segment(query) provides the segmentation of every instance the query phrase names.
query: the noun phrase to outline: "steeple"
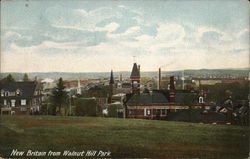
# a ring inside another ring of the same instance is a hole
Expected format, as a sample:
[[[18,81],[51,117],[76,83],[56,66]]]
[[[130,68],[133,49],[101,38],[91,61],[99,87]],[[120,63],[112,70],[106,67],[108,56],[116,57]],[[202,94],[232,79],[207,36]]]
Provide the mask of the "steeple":
[[[77,94],[81,95],[82,93],[81,92],[81,88],[80,79],[78,79],[78,85],[77,90]]]
[[[112,102],[112,98],[113,92],[114,83],[113,70],[111,70],[111,72],[109,84],[109,90],[108,99],[108,103],[111,103]]]
[[[113,69],[112,71],[111,69],[111,72],[109,84],[114,84]]]
[[[139,64],[138,67],[136,63],[134,63],[131,74],[130,78],[138,78],[139,77],[140,79],[140,73],[139,68],[140,70],[139,66],[140,68]]]

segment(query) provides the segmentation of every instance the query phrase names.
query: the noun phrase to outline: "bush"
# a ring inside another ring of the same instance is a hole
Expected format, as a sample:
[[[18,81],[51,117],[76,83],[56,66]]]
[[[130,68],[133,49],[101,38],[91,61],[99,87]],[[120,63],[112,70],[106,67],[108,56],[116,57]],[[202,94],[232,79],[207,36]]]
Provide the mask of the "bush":
[[[98,108],[97,109],[97,104],[95,100],[96,99],[88,99],[78,98],[80,99],[76,99],[75,102],[76,110],[75,110],[76,115],[81,116],[96,116]]]
[[[108,107],[108,116],[111,117],[117,117],[118,116],[117,111],[117,105],[113,105],[111,103]]]

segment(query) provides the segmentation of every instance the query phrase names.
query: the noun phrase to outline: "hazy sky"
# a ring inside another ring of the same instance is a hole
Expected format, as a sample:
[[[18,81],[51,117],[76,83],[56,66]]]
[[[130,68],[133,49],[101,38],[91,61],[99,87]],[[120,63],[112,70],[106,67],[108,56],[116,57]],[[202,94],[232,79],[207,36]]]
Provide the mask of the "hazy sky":
[[[52,71],[73,72],[108,72],[111,68],[115,71],[131,71],[134,60],[132,56],[136,56],[136,60],[141,66],[141,71],[157,71],[158,67],[162,66],[163,71],[185,69],[216,68],[244,68],[249,66],[249,3],[245,0],[172,0],[157,0],[153,1],[145,0],[93,0],[89,1],[71,0],[14,0],[10,1],[1,1],[1,72],[48,72]]]

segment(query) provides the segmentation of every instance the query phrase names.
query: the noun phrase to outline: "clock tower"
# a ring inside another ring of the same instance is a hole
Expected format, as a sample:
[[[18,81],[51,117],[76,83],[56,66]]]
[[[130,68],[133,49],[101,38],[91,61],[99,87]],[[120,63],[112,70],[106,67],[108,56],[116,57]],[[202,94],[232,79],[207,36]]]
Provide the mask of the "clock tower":
[[[130,78],[131,82],[131,89],[132,93],[139,94],[140,94],[140,65],[138,65],[135,63],[134,63],[131,74]]]

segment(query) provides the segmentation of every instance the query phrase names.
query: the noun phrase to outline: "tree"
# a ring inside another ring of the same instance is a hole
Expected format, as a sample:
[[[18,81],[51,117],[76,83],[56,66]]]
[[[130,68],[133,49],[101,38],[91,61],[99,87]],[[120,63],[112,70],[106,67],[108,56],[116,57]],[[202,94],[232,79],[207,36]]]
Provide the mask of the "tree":
[[[29,81],[29,79],[27,73],[25,73],[23,77],[23,81]]]
[[[111,117],[118,117],[118,111],[117,113],[118,105],[114,104],[110,104],[108,107],[108,116]]]
[[[249,89],[249,81],[245,81],[241,83],[220,83],[213,85],[203,85],[203,88],[205,88],[209,90],[209,92],[207,98],[208,100],[219,103],[226,99],[226,98],[231,97],[233,101],[234,100],[246,100],[248,99]]]
[[[10,73],[4,80],[4,81],[9,82],[14,82],[15,80]]]
[[[76,109],[76,115],[85,116],[96,116],[98,111],[98,106],[95,100],[96,99],[90,99],[78,98],[80,99],[76,99],[75,103]]]
[[[53,105],[59,108],[58,109],[59,113],[61,113],[61,108],[64,107],[65,107],[65,104],[66,106],[68,100],[66,99],[68,98],[67,93],[65,90],[65,88],[64,83],[62,78],[59,78],[57,85],[57,86],[52,93],[51,97]]]

